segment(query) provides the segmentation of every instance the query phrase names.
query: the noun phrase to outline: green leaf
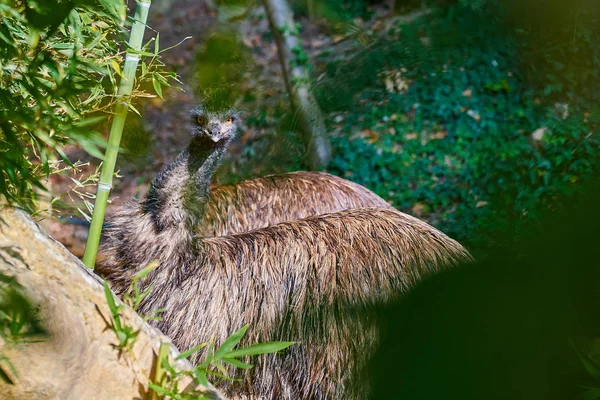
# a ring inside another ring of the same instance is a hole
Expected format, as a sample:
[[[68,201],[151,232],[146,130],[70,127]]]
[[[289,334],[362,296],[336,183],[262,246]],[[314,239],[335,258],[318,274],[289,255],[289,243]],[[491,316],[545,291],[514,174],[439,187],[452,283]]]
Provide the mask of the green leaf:
[[[194,369],[194,374],[197,383],[206,387],[208,387],[209,384],[205,370],[196,369],[195,371]]]
[[[170,391],[156,384],[150,382],[149,381],[148,386],[160,396],[166,396],[171,394]]]
[[[245,363],[239,360],[232,358],[222,358],[221,360],[226,363],[242,369],[249,369],[253,367],[253,365]]]
[[[114,60],[110,60],[110,65],[115,72],[120,76],[122,77],[123,75],[120,67],[118,62],[117,61],[113,59]]]
[[[228,375],[220,373],[215,371],[207,370],[206,373],[210,375],[216,376],[222,379],[231,381],[235,380],[233,378],[228,376]]]
[[[218,369],[223,376],[227,377],[227,372],[225,367],[221,362],[217,360],[213,360],[211,363],[211,365],[212,365]],[[210,371],[209,369],[208,373],[212,373],[214,371]]]
[[[113,316],[113,319],[116,315],[118,318],[118,311],[117,306],[113,297],[113,295],[106,281],[104,281],[104,291],[108,306],[110,311]]]
[[[208,342],[204,342],[187,350],[187,351],[181,353],[174,359],[178,360],[186,358],[197,352],[203,348],[207,345],[208,345]]]
[[[159,54],[159,37],[160,33],[158,31],[156,37],[155,41],[154,50],[154,54],[157,55]]]
[[[129,109],[130,109],[137,114],[137,115],[141,117],[141,115],[139,111],[132,105],[134,104],[129,103],[128,105]]]
[[[214,358],[219,359],[224,355],[229,352],[238,344],[245,334],[250,324],[246,324],[241,328],[237,331],[233,333],[230,337],[226,339],[224,343],[217,349],[215,353]]]
[[[210,363],[212,362],[213,358],[214,342],[214,338],[211,338],[208,345],[205,360],[197,367],[203,368],[207,368]]]
[[[18,371],[16,369],[14,365],[8,357],[1,355],[0,356],[0,364],[5,363],[9,368],[14,376],[17,378],[19,377]],[[9,384],[15,383],[11,381],[6,374],[0,374],[0,377],[4,378]]]
[[[165,85],[169,85],[169,84],[166,78],[159,73],[155,73],[155,75],[157,79],[161,84]]]
[[[106,32],[101,35],[97,36],[88,46],[87,45],[88,51],[92,49],[98,45],[101,41],[105,40],[105,39],[108,34],[108,32]]]
[[[161,364],[172,376],[178,375],[176,370],[172,367],[170,363],[169,364],[168,356],[164,358],[163,357]]]
[[[136,50],[132,48],[128,48],[128,52],[134,54],[135,54],[146,57],[153,57],[155,56],[154,53],[144,51],[140,50]]]
[[[104,116],[98,116],[94,117],[86,118],[76,123],[75,126],[79,128],[98,124],[98,123],[103,121],[107,118]]]
[[[156,93],[157,93],[159,97],[163,98],[161,85],[157,78],[156,74],[153,74],[152,77],[152,83]]]
[[[133,276],[132,281],[136,282],[147,277],[149,273],[156,269],[158,267],[158,263],[157,261],[153,261],[144,268]]]
[[[595,380],[600,381],[600,370],[596,364],[587,356],[581,352],[577,351],[577,353],[578,357],[588,372]]]
[[[275,353],[284,349],[296,343],[294,342],[268,342],[266,343],[258,344],[243,348],[234,350],[222,355],[223,358],[235,358],[243,356],[264,354]]]
[[[116,335],[119,341],[119,347],[124,347],[126,344],[129,338],[129,337],[124,331],[118,330],[116,333]]]
[[[104,154],[100,151],[98,150],[97,146],[93,143],[89,141],[85,140],[81,140],[80,143],[81,147],[89,154],[94,157],[99,159],[102,160],[104,159]]]
[[[600,399],[600,389],[590,389],[578,396],[578,400],[595,400]]]

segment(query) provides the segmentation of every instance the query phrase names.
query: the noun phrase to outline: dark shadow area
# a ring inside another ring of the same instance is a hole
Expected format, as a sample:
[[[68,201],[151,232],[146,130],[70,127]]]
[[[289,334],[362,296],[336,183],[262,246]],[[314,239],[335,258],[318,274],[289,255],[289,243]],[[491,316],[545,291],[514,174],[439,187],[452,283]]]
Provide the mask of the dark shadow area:
[[[562,210],[547,214],[535,225],[528,226],[515,246],[497,248],[479,262],[440,274],[424,282],[397,303],[381,310],[381,344],[370,363],[370,373],[375,384],[371,399],[573,399],[590,387],[599,388],[594,360],[599,352],[593,341],[600,333],[600,321],[597,310],[600,299],[599,239],[600,235],[600,186],[597,181],[582,192],[561,200],[567,205]]]

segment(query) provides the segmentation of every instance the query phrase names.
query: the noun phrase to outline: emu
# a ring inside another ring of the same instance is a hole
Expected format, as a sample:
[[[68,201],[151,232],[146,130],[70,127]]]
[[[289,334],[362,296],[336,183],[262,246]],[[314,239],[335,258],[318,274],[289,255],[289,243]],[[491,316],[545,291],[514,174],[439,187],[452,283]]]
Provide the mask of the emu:
[[[386,201],[371,191],[358,184],[324,172],[310,172],[301,171],[260,177],[229,184],[211,186],[201,219],[193,229],[197,235],[204,237],[229,235],[241,233],[280,223],[317,215],[350,209],[367,207],[392,208]],[[191,112],[191,133],[202,135],[203,126],[199,122],[199,118],[204,122],[211,113],[203,106],[199,106]],[[228,128],[236,130],[240,119],[234,111],[230,110],[233,117]],[[168,174],[168,166],[162,174]],[[160,174],[156,181],[161,181]]]
[[[255,178],[229,184],[211,187],[201,223],[195,228],[196,234],[203,237],[232,235],[266,227],[275,224],[323,214],[355,208],[374,207],[388,209],[392,208],[386,201],[361,185],[324,172],[310,172],[300,171]]]
[[[358,208],[289,221],[239,234],[213,237],[196,235],[193,230],[201,223],[210,197],[209,188],[211,177],[234,136],[237,117],[234,113],[209,113],[198,108],[194,112],[195,127],[188,147],[155,178],[145,198],[128,204],[113,218],[107,235],[106,262],[97,270],[110,281],[114,291],[121,295],[128,287],[132,276],[155,259],[160,264],[143,282],[143,290],[152,284],[152,292],[140,307],[141,313],[164,307],[163,319],[155,324],[184,350],[212,337],[219,343],[247,322],[250,326],[244,344],[276,340],[289,340],[299,342],[283,355],[274,355],[261,358],[253,370],[237,375],[243,379],[226,387],[228,394],[246,398],[269,399],[342,399],[365,398],[367,389],[353,384],[364,362],[376,345],[374,328],[368,319],[358,319],[359,312],[395,297],[436,271],[470,259],[468,252],[458,243],[422,221],[389,208]]]

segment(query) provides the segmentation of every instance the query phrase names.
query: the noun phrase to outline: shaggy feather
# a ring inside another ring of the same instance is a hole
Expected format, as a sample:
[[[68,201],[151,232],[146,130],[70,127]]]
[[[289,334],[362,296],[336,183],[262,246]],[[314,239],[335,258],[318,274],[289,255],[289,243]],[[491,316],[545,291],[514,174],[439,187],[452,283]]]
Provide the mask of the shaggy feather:
[[[280,223],[333,212],[362,207],[392,208],[387,202],[369,190],[358,184],[324,172],[293,172],[283,174],[260,177],[231,184],[212,186],[202,220],[196,229],[196,234],[203,237],[220,236],[242,233]]]
[[[267,399],[332,398],[348,399],[359,395],[360,391],[350,386],[352,376],[359,372],[361,361],[373,348],[373,332],[359,320],[352,306],[363,308],[379,304],[403,292],[425,277],[441,268],[466,260],[469,256],[462,246],[423,222],[394,210],[372,209],[350,210],[284,223],[242,234],[222,237],[196,238],[188,235],[190,247],[185,251],[171,244],[172,233],[155,235],[152,219],[133,204],[113,220],[112,230],[130,230],[125,236],[136,240],[118,243],[107,252],[112,255],[102,271],[112,283],[113,289],[121,295],[129,285],[131,276],[156,258],[161,266],[149,276],[147,284],[154,284],[153,293],[141,307],[142,312],[165,307],[164,319],[156,325],[182,349],[187,349],[213,336],[220,343],[247,322],[250,326],[245,344],[275,340],[299,341],[285,356],[268,356],[253,372],[252,379],[230,389],[235,393],[244,393]]]

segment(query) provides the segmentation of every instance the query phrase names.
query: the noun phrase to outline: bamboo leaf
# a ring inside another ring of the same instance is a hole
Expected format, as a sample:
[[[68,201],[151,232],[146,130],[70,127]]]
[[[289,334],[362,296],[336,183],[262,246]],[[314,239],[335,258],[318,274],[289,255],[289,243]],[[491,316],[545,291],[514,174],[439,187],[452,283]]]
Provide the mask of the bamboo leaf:
[[[92,156],[101,160],[103,160],[105,156],[104,155],[103,153],[99,151],[96,145],[86,140],[84,140],[80,142],[80,144],[85,151]]]
[[[161,85],[157,78],[156,74],[153,74],[152,77],[152,83],[155,90],[155,91],[160,98],[163,98],[162,94],[162,90]]]
[[[579,400],[596,400],[600,399],[600,389],[599,389],[593,388],[595,389],[590,389],[586,391],[580,395],[578,397]]]
[[[104,281],[104,289],[105,295],[109,309],[111,313],[117,329],[121,329],[120,318],[118,308],[113,297],[113,295],[106,281]]]
[[[199,365],[200,368],[206,368],[211,362],[213,359],[214,341],[213,337],[209,342],[207,350],[205,359],[202,364]]]
[[[150,382],[149,384],[148,382],[148,386],[160,396],[166,396],[171,394],[169,390],[166,389],[161,386]]]
[[[232,358],[222,358],[221,360],[226,363],[242,369],[249,369],[253,367],[253,365],[245,363],[239,360]]]
[[[577,355],[583,365],[588,372],[595,380],[600,381],[600,368],[586,355],[581,352],[576,350]]]
[[[228,338],[225,341],[216,351],[214,357],[215,359],[219,359],[227,353],[229,352],[238,344],[245,334],[249,326],[248,323],[241,328],[235,332]]]
[[[228,377],[227,372],[225,367],[221,362],[217,360],[213,360],[211,363],[213,366],[217,368],[224,377]],[[207,371],[208,373],[212,373],[212,371]]]
[[[136,282],[147,277],[149,273],[156,269],[158,267],[158,263],[157,261],[153,261],[150,263],[144,268],[133,276],[132,281]]]
[[[169,362],[167,357],[166,357],[162,359],[161,364],[171,375],[177,375],[177,373],[175,369],[173,368]]]
[[[141,115],[139,111],[131,104],[128,105],[131,110],[134,111],[137,115],[141,117]]]
[[[187,350],[187,351],[181,353],[174,359],[178,360],[186,358],[194,354],[203,348],[208,345],[208,342],[204,342]]]
[[[216,376],[222,379],[227,380],[232,380],[232,378],[228,376],[228,375],[213,371],[209,370],[206,370],[206,373],[211,375]]]
[[[2,362],[6,364],[9,368],[14,377],[18,378],[19,376],[18,372],[15,367],[14,365],[8,357],[0,355],[0,362]],[[6,374],[0,374],[0,377],[5,377],[3,378],[8,379],[7,383],[13,384],[14,382],[11,381]],[[2,369],[1,367],[0,370]]]
[[[114,60],[110,60],[110,65],[115,72],[120,76],[122,77],[123,75],[120,67],[117,61],[113,59]]]
[[[86,127],[91,125],[95,125],[105,120],[107,118],[104,116],[98,116],[94,117],[86,118],[76,123],[75,126],[79,128]]]
[[[234,350],[222,355],[222,357],[227,358],[235,358],[243,356],[256,355],[264,354],[275,353],[284,349],[296,343],[294,342],[268,342],[266,343],[258,344],[239,349]]]
[[[196,369],[198,370],[194,370],[194,375],[198,384],[208,387],[209,383],[207,377],[207,376],[204,370],[200,370]]]

